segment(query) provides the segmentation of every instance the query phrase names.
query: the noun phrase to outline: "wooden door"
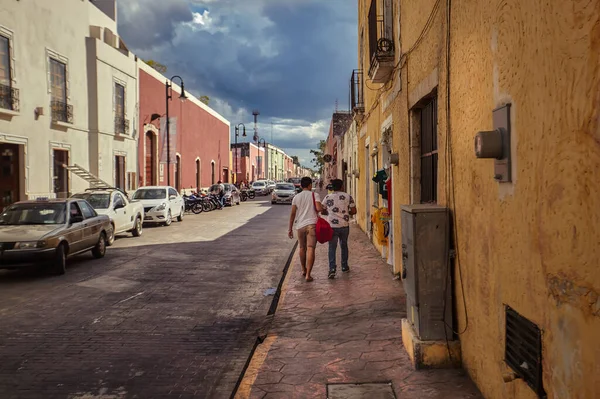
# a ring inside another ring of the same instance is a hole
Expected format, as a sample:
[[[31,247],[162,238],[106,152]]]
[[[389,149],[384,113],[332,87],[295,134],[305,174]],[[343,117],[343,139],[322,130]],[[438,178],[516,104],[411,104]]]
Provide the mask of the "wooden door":
[[[67,150],[59,149],[53,149],[53,190],[57,198],[68,198],[70,194],[69,189],[68,171],[63,165],[69,165],[69,153]]]
[[[10,144],[0,143],[0,210],[6,206],[19,200],[20,187],[19,154],[19,146],[15,144]]]
[[[145,185],[157,185],[156,172],[156,136],[151,132],[147,132],[145,140],[145,177],[144,181]]]

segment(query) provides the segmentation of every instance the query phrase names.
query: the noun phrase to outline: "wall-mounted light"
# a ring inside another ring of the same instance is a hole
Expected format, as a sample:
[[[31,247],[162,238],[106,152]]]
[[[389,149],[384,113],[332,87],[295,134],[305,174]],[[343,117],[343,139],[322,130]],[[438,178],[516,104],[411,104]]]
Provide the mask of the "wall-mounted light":
[[[500,182],[511,182],[511,159],[510,136],[510,103],[494,110],[493,113],[493,122],[494,130],[488,131],[481,131],[476,134],[474,142],[475,157],[485,159],[494,159],[494,179]]]

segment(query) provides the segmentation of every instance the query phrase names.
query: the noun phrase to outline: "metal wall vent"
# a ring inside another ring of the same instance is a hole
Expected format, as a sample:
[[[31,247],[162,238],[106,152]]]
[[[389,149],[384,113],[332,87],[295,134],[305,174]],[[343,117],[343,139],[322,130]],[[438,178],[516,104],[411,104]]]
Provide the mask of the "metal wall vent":
[[[541,331],[536,324],[522,316],[509,306],[506,306],[505,311],[506,316],[505,347],[505,361],[510,368],[533,389],[540,398],[546,398],[546,394],[543,388],[542,371],[542,354]]]

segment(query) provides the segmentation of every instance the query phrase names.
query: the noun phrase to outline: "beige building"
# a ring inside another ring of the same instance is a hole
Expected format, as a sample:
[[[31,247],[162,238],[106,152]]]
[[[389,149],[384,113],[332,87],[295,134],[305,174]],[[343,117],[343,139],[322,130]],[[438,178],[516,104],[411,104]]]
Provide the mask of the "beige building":
[[[97,175],[108,183],[126,187],[126,174],[135,170],[136,138],[130,121],[136,113],[137,81],[134,57],[129,53],[116,34],[116,22],[87,0],[32,0],[28,1],[7,1],[0,3],[0,155],[0,206],[16,201],[40,196],[63,197],[88,187],[88,182],[69,172],[63,165],[78,166]],[[102,3],[108,11],[115,10],[115,2]]]
[[[430,0],[417,1],[358,0],[358,69],[352,79],[355,88],[353,105],[358,135],[358,223],[367,233],[373,231],[373,242],[392,263],[394,272],[404,277],[402,236],[411,233],[401,227],[402,205],[429,204],[446,208],[453,228],[448,235],[448,269],[454,279],[451,304],[457,322],[454,337],[460,344],[460,363],[487,398],[596,398],[600,391],[598,335],[600,331],[600,273],[597,266],[600,247],[600,187],[598,176],[600,165],[600,1],[555,1],[545,5],[514,0],[495,2],[472,0],[458,2]],[[375,207],[387,206],[392,210],[391,231],[396,240],[379,240],[372,218]],[[392,179],[392,203],[386,204],[371,179],[374,172],[383,168]],[[451,350],[444,341],[440,351],[420,361],[434,365]],[[410,339],[404,341],[411,356],[416,357]],[[409,316],[420,310],[416,307],[407,309]],[[488,159],[477,159],[475,148]]]

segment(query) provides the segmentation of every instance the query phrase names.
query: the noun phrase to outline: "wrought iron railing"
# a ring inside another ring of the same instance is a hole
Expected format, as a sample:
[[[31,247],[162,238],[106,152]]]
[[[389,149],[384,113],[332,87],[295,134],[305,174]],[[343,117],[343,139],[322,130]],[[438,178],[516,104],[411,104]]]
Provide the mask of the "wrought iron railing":
[[[129,120],[124,117],[124,116],[120,115],[116,115],[115,118],[115,133],[118,134],[128,135],[129,134],[130,124]]]
[[[62,101],[58,100],[51,100],[51,113],[52,121],[57,122],[63,122],[73,124],[73,106]]]
[[[14,111],[19,111],[19,90],[13,87],[8,85],[0,84],[0,108],[6,109]]]
[[[350,83],[350,106],[351,111],[358,112],[364,112],[364,99],[363,74],[362,70],[357,69],[352,72]]]

